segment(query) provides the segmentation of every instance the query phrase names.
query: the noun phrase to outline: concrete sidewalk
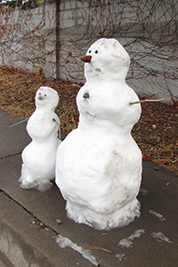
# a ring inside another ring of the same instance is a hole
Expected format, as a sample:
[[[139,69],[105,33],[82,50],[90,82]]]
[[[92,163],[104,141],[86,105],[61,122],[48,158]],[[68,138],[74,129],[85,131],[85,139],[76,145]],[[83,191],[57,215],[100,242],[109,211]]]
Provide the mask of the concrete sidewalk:
[[[69,267],[80,266],[84,267],[95,266],[97,261],[102,266],[113,267],[117,266],[130,267],[169,267],[177,266],[178,262],[178,212],[177,208],[178,198],[178,181],[175,174],[150,162],[143,162],[143,176],[142,187],[138,198],[141,203],[141,216],[128,226],[108,231],[97,231],[85,225],[80,225],[66,218],[65,203],[58,189],[55,185],[48,191],[44,192],[40,192],[36,190],[24,190],[19,187],[18,179],[20,175],[21,167],[21,153],[23,148],[31,141],[25,129],[26,122],[10,127],[8,127],[21,120],[12,116],[3,111],[0,111],[0,266],[33,267],[39,266],[44,267]],[[59,234],[63,237],[68,238],[69,247],[62,248],[56,243],[56,238]],[[92,245],[91,249],[87,251],[82,244]],[[57,222],[61,219],[61,225]]]

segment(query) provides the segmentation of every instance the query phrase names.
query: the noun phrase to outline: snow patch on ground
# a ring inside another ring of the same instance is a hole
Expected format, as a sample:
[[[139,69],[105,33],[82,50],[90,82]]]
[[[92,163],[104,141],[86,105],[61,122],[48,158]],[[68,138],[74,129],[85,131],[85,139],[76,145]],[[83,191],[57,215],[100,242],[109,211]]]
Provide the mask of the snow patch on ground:
[[[140,194],[141,192],[143,196],[146,196],[148,193],[148,191],[142,187],[140,189]]]
[[[167,220],[162,216],[164,215],[160,215],[162,214],[156,212],[152,210],[149,210],[150,213],[154,215],[162,221],[163,221]]]
[[[139,238],[144,232],[145,234],[145,229],[139,229],[141,230],[137,230],[131,235],[127,238],[125,238],[121,240],[120,241],[118,245],[123,247],[127,247],[126,248],[132,247],[133,241],[135,238]]]
[[[124,259],[125,255],[126,254],[116,254],[115,256],[118,260],[120,262]]]
[[[154,232],[150,235],[154,237],[152,238],[154,238],[158,241],[163,241],[168,243],[173,244],[173,242],[169,240],[169,238],[165,236],[162,232],[156,232],[158,233]]]
[[[74,243],[69,239],[60,235],[58,235],[57,239],[56,237],[56,241],[61,249],[62,248],[70,247],[74,250],[81,254],[84,258],[88,260],[93,264],[96,266],[98,266],[99,263],[97,262],[96,258],[92,255],[91,255],[90,251],[81,247]]]

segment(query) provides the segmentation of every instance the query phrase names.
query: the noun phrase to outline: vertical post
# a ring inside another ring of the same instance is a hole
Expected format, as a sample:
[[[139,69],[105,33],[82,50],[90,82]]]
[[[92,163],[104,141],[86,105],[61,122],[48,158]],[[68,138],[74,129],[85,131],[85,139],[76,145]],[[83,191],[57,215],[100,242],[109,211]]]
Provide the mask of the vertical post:
[[[56,79],[59,79],[60,77],[60,40],[59,36],[60,26],[60,0],[56,0],[56,13],[55,17],[56,21]]]

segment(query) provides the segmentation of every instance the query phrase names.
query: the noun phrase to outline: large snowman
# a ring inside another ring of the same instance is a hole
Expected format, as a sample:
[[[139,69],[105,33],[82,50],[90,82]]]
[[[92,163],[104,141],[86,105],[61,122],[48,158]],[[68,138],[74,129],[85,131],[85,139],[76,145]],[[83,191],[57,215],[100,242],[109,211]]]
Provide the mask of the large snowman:
[[[19,180],[21,183],[21,187],[26,189],[35,188],[41,191],[45,191],[52,186],[51,180],[54,180],[55,174],[55,170],[56,154],[57,148],[61,141],[57,138],[60,137],[60,122],[58,117],[54,111],[59,101],[59,97],[57,92],[53,89],[49,87],[42,86],[37,90],[35,98],[36,110],[29,119],[26,128],[28,133],[32,139],[31,143],[27,145],[24,149],[22,153],[22,160],[23,162],[21,172],[21,176]]]
[[[130,59],[128,54],[119,42],[115,39],[109,39],[101,38],[91,45],[86,54],[82,59],[85,63],[85,71],[86,83],[79,91],[77,97],[77,103],[80,114],[78,128],[72,131],[62,143],[57,150],[56,172],[56,183],[66,201],[66,208],[68,217],[78,223],[83,223],[100,230],[107,230],[118,227],[121,227],[128,224],[140,215],[140,204],[136,197],[139,191],[141,181],[142,163],[142,155],[140,150],[131,135],[131,131],[134,124],[139,120],[141,112],[140,104],[130,105],[131,102],[138,101],[136,93],[126,84],[125,80],[130,64]]]

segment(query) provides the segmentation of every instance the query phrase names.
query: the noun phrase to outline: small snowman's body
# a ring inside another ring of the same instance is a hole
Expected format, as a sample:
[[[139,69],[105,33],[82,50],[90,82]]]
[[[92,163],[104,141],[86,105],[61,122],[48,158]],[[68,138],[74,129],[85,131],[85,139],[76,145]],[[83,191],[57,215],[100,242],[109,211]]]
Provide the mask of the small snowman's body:
[[[136,197],[139,191],[141,181],[142,163],[142,156],[140,150],[131,135],[132,126],[139,120],[141,109],[140,104],[134,105],[128,103],[138,101],[138,98],[134,91],[125,83],[125,79],[129,66],[130,60],[127,53],[117,40],[113,39],[100,39],[91,46],[87,52],[87,56],[84,57],[86,82],[77,94],[77,103],[80,115],[78,128],[72,131],[63,142],[57,151],[56,172],[56,182],[67,202],[66,206],[68,217],[79,223],[83,223],[100,230],[103,229],[108,230],[119,226],[123,226],[133,221],[135,217],[140,215],[140,205]]]
[[[52,186],[51,180],[54,180],[55,174],[55,170],[56,152],[59,145],[61,141],[57,138],[60,133],[60,122],[58,117],[54,111],[55,107],[57,106],[59,101],[59,97],[56,91],[49,87],[40,87],[37,91],[35,96],[36,110],[29,119],[26,128],[28,133],[32,139],[31,143],[25,147],[22,153],[22,159],[23,163],[22,165],[21,176],[19,180],[21,183],[21,187],[26,189],[35,188],[41,191],[44,191],[48,189]]]

